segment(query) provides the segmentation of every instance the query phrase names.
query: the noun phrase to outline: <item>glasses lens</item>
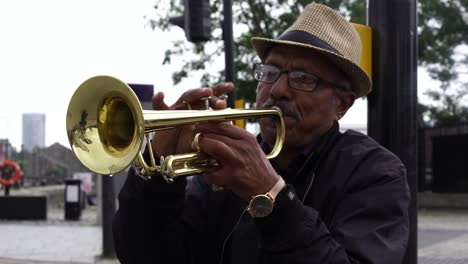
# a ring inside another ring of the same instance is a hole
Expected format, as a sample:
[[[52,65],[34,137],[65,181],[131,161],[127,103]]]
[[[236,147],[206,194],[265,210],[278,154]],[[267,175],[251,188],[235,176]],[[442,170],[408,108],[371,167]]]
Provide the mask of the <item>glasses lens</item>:
[[[257,64],[254,69],[254,76],[255,80],[262,82],[269,83],[274,83],[276,80],[280,72],[280,70],[274,66],[261,64]]]
[[[289,83],[292,87],[293,88],[306,91],[311,91],[315,88],[318,78],[313,75],[300,71],[293,71],[289,73]]]

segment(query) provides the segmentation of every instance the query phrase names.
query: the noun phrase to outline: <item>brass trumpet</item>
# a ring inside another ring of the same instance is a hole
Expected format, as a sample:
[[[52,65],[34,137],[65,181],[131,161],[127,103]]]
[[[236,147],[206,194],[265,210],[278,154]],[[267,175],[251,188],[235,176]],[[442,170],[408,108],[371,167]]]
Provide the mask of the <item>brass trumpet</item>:
[[[174,177],[200,174],[204,172],[204,167],[218,165],[216,160],[202,153],[198,152],[162,157],[157,165],[151,148],[151,144],[147,144],[150,155],[150,165],[144,160],[141,150],[145,139],[149,142],[149,133],[165,129],[211,121],[222,122],[245,118],[265,117],[270,116],[277,117],[276,127],[277,131],[276,142],[271,153],[267,154],[268,159],[276,157],[280,151],[284,142],[285,128],[281,110],[277,108],[262,110],[236,109],[212,110],[195,110],[151,111],[143,110],[137,97],[131,88],[124,82],[111,76],[95,76],[82,83],[74,93],[69,103],[66,120],[66,127],[69,142],[73,152],[84,166],[99,174],[112,175],[124,170],[130,165],[134,165],[139,175],[154,175],[159,173],[170,183]]]

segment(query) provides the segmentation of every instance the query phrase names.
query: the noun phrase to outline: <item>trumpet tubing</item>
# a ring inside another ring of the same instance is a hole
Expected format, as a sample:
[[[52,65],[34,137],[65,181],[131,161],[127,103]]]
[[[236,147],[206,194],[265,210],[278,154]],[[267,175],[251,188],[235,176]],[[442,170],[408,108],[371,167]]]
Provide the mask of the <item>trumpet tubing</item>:
[[[271,153],[266,156],[273,159],[280,151],[283,145],[285,132],[281,111],[276,108],[261,110],[237,109],[213,110],[195,110],[151,111],[143,110],[137,97],[128,85],[116,78],[109,76],[95,76],[82,83],[74,93],[69,103],[66,120],[66,126],[68,138],[72,150],[83,165],[98,174],[111,175],[122,171],[133,163],[141,174],[153,174],[160,173],[169,181],[175,177],[203,173],[203,166],[217,166],[217,162],[212,158],[200,153],[189,153],[162,158],[158,166],[150,150],[151,165],[147,164],[143,158],[141,150],[145,137],[148,138],[148,133],[180,126],[191,125],[206,122],[221,122],[247,118],[254,118],[272,116],[278,118],[276,143]],[[147,146],[151,149],[151,144]]]

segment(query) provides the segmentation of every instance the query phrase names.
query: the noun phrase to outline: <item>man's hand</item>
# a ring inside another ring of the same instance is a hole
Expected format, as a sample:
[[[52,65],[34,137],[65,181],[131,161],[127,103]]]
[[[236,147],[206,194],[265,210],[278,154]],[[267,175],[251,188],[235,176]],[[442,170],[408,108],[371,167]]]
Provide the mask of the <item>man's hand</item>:
[[[220,164],[220,166],[212,167],[205,172],[206,181],[211,184],[228,188],[232,190],[244,200],[249,201],[253,195],[263,194],[269,191],[278,180],[279,176],[271,165],[263,151],[253,135],[243,129],[227,123],[212,123],[197,125],[196,131],[202,133],[199,142],[201,151],[215,158]]]
[[[213,109],[226,109],[226,101],[219,98],[219,97],[232,91],[233,91],[234,87],[233,83],[223,83],[211,88],[199,88],[189,90],[182,95],[172,106],[168,106],[164,101],[164,94],[160,92],[154,95],[152,99],[153,110],[186,110],[190,107],[193,110],[205,109],[205,103],[201,98],[208,97],[212,97],[209,100],[209,106]],[[176,128],[155,132],[152,143],[153,151],[156,157],[164,156],[165,157],[169,155],[192,152],[191,144],[195,134],[193,126],[187,126],[180,126]]]

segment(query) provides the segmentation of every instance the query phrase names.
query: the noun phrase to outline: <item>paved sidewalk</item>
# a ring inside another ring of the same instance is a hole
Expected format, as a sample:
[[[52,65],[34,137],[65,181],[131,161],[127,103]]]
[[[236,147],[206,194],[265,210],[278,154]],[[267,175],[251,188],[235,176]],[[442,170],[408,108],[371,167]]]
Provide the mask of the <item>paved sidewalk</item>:
[[[82,211],[81,221],[64,221],[64,209],[48,209],[48,221],[0,221],[0,264],[9,263],[24,263],[17,260],[29,261],[25,263],[44,263],[54,262],[73,263],[80,264],[95,263],[95,257],[101,254],[102,248],[102,234],[101,227],[96,225],[96,212],[95,208],[89,208]],[[10,259],[8,260],[2,260],[1,258]]]
[[[420,210],[418,214],[418,264],[468,264],[468,212],[461,210]]]
[[[0,264],[80,264],[82,263],[70,262],[60,262],[42,261],[24,260],[6,259],[0,258]],[[99,264],[119,264],[118,260],[112,259],[97,259],[92,263]]]
[[[101,241],[101,235],[100,228],[93,226],[72,226],[64,225],[60,226],[50,225],[44,225],[25,223],[14,223],[12,224],[2,224],[0,230],[3,242],[0,245],[0,256],[7,256],[14,259],[42,260],[81,263],[92,263],[95,256],[100,254],[101,248],[99,241]]]
[[[102,252],[102,232],[101,227],[96,225],[96,213],[94,208],[87,208],[83,213],[82,219],[78,221],[63,221],[63,210],[55,210],[48,212],[48,221],[0,221],[0,264],[119,264],[115,259],[105,260],[97,258]],[[468,264],[468,212],[451,210],[421,210],[418,215],[418,264]]]
[[[5,259],[0,258],[0,264],[69,264],[73,263],[74,264],[79,264],[75,262],[61,262],[41,261],[25,260]],[[119,264],[118,260],[112,259],[96,259],[95,264]]]

